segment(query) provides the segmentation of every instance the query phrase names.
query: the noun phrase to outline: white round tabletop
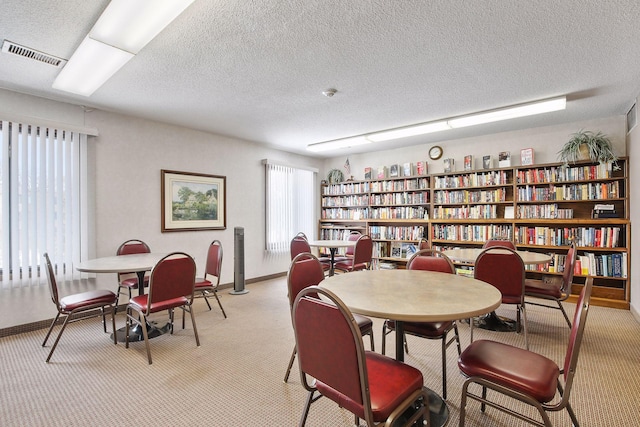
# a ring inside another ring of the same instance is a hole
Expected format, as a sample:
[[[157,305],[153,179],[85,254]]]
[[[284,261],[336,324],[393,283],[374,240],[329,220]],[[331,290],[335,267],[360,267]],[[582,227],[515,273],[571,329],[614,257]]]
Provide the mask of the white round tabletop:
[[[310,240],[308,242],[310,246],[315,247],[325,247],[338,248],[355,246],[356,241],[343,240]]]
[[[453,274],[427,271],[397,269],[399,270],[368,270],[341,274],[326,278],[319,285],[335,293],[353,312],[364,315],[401,321],[432,322],[454,320],[478,316],[492,311],[500,306],[502,297],[500,292],[493,286],[485,282]]]
[[[168,254],[163,253],[144,253],[140,254],[135,254],[103,257],[87,260],[75,265],[76,270],[83,272],[104,273],[132,272],[147,271],[152,269],[160,259]]]

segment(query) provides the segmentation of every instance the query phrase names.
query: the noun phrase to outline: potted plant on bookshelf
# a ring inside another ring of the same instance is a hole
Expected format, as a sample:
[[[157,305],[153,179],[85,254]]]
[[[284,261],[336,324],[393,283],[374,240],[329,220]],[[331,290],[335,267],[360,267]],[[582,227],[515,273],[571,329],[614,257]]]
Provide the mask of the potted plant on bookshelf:
[[[344,175],[342,171],[338,169],[331,169],[328,173],[328,180],[330,184],[336,184],[341,183],[344,179]]]
[[[581,130],[573,134],[558,153],[559,159],[566,164],[570,162],[574,163],[579,160],[587,160],[596,161],[600,163],[614,162],[618,159],[614,153],[610,139],[605,135],[600,132],[595,133],[591,131]]]

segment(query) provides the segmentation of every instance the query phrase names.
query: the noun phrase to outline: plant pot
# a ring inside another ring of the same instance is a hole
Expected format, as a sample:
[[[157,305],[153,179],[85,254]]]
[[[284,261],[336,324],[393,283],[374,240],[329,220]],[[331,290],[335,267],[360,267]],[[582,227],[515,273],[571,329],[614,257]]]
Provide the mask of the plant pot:
[[[586,144],[581,144],[579,147],[578,156],[578,160],[591,160],[589,146]]]

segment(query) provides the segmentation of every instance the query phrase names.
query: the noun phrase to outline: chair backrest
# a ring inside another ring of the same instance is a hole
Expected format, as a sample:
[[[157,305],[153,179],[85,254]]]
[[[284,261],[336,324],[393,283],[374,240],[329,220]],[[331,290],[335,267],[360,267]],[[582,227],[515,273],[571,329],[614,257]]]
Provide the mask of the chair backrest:
[[[577,250],[575,240],[572,240],[564,262],[561,291],[566,296],[570,295],[572,282],[573,282],[574,270],[577,257]]]
[[[485,242],[483,246],[483,249],[491,247],[497,247],[495,246],[505,247],[509,248],[513,250],[517,250],[513,242],[509,240],[495,239],[490,239]]]
[[[320,262],[312,253],[301,253],[296,256],[291,263],[287,277],[288,295],[291,308],[296,297],[303,289],[311,286],[318,285],[324,278],[324,272]]]
[[[563,367],[563,373],[565,381],[565,386],[563,396],[563,400],[567,400],[570,392],[577,365],[578,358],[583,336],[588,312],[590,304],[590,300],[593,282],[593,277],[589,276],[586,280],[585,285],[582,289],[576,305],[567,351]]]
[[[372,260],[373,245],[373,241],[369,235],[360,235],[357,240],[354,248],[353,259],[353,265],[365,263],[370,264]]]
[[[506,247],[496,246],[484,249],[476,259],[474,269],[474,278],[490,283],[502,293],[502,298],[503,302],[514,303],[514,300],[524,301],[524,289],[525,273],[524,264],[521,257],[513,250]]]
[[[328,290],[314,286],[305,289],[299,293],[294,302],[292,317],[294,327],[299,366],[304,387],[308,390],[312,389],[307,381],[307,375],[319,381],[350,399],[364,406],[365,414],[370,411],[370,399],[364,349],[358,326],[349,310],[340,299]],[[330,302],[313,297],[319,293]]]
[[[431,244],[430,243],[427,239],[423,238],[420,238],[418,241],[418,250],[429,249],[431,248]]]
[[[195,282],[196,270],[196,265],[194,259],[186,253],[179,252],[175,252],[167,255],[158,261],[151,271],[148,295],[148,302],[147,313],[150,313],[152,304],[177,298],[186,297],[192,301]]]
[[[45,262],[45,266],[47,278],[50,294],[51,299],[59,310],[59,296],[58,292],[56,279],[54,270],[52,264],[48,255],[48,253],[44,253],[43,256]]]
[[[424,249],[415,253],[407,262],[407,269],[412,270],[422,270],[439,272],[455,274],[455,266],[448,256],[438,250],[432,249]]]
[[[290,252],[292,261],[298,254],[305,253],[310,253],[311,249],[307,239],[303,234],[299,233],[290,241]]]
[[[144,242],[140,240],[136,239],[130,239],[121,244],[118,248],[116,252],[117,256],[123,255],[127,255],[143,253],[150,253],[151,251],[149,246]],[[127,273],[123,272],[118,274],[118,281],[120,282],[125,279],[137,277],[136,273]]]
[[[214,240],[210,245],[208,249],[206,262],[205,269],[205,280],[209,276],[214,276],[216,279],[214,286],[218,285],[220,280],[221,270],[223,255],[223,251],[221,243],[219,240]]]
[[[356,241],[357,243],[358,239],[363,235],[358,231],[351,231],[347,239],[349,241]],[[345,253],[347,255],[353,256],[355,251],[355,246],[351,246],[346,248]]]

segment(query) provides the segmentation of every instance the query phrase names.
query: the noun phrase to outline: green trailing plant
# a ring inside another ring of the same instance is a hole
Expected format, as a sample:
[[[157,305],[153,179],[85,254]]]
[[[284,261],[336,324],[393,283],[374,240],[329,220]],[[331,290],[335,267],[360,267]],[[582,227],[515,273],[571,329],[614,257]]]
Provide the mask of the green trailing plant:
[[[344,179],[344,175],[342,171],[338,169],[331,169],[328,174],[328,182],[331,184],[337,184],[343,182]]]
[[[595,133],[591,131],[581,130],[573,134],[558,153],[559,159],[566,164],[570,162],[574,163],[579,160],[589,160],[602,163],[611,162],[615,162],[617,158],[613,151],[612,145],[610,140],[607,136],[600,132]]]

